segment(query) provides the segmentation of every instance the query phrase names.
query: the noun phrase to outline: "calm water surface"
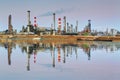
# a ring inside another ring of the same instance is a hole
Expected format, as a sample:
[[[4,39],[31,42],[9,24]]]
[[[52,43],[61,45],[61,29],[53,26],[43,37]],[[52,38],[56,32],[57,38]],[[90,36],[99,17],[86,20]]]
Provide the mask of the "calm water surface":
[[[0,43],[0,80],[120,80],[120,43],[116,42],[80,42],[72,44],[70,42],[69,44],[51,43],[43,44],[45,43],[21,43],[8,42],[4,43]]]

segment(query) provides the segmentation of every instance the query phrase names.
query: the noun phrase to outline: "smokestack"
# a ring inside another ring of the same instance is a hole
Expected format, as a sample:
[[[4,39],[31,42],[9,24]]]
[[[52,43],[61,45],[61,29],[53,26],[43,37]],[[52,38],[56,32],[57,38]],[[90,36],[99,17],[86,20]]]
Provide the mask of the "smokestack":
[[[69,32],[69,23],[67,23],[67,32]]]
[[[8,20],[8,32],[11,33],[12,33],[12,22],[11,24],[12,17],[13,16],[9,15]]]
[[[90,33],[91,31],[91,20],[88,20],[88,25]]]
[[[58,18],[58,34],[61,34],[61,18]]]
[[[55,18],[55,13],[53,13],[53,17],[54,27],[54,31],[55,29],[55,21],[56,23]]]
[[[34,26],[36,29],[37,25],[37,17],[34,17]]]
[[[73,33],[73,25],[71,23],[70,32],[71,33]]]
[[[28,11],[28,25],[32,24],[31,23],[30,18],[30,11],[28,9],[27,13]]]
[[[11,15],[9,15],[8,20],[8,25],[11,25]]]
[[[66,33],[66,16],[64,16],[63,20],[64,18],[64,33]]]
[[[76,32],[78,32],[78,21],[76,21]]]

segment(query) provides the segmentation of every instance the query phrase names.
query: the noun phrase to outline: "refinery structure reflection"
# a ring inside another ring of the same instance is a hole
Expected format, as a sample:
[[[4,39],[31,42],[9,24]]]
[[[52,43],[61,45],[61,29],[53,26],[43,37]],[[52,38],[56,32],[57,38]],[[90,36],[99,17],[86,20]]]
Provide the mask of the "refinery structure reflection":
[[[120,44],[111,42],[81,42],[71,43],[73,44],[69,43],[70,44],[64,43],[65,44],[50,42],[52,43],[19,43],[21,44],[11,42],[7,42],[5,43],[0,43],[0,46],[5,47],[6,51],[7,49],[8,55],[8,65],[11,65],[12,61],[11,60],[12,49],[17,47],[15,46],[18,45],[22,52],[25,53],[26,53],[27,57],[27,65],[26,67],[29,72],[30,70],[30,59],[32,55],[35,58],[33,59],[35,64],[36,62],[37,64],[36,60],[37,62],[36,58],[38,53],[48,50],[49,52],[50,54],[51,52],[52,61],[51,66],[54,67],[56,66],[56,62],[62,63],[66,63],[67,59],[66,61],[67,57],[68,57],[72,55],[75,55],[77,60],[79,58],[78,55],[81,52],[78,52],[78,49],[84,50],[83,51],[86,55],[87,53],[88,59],[89,61],[91,58],[91,52],[95,50],[99,50],[104,49],[107,51],[113,52],[114,51],[118,51],[116,50],[120,49]]]
[[[5,47],[6,50],[7,48],[8,56],[8,65],[11,65],[11,60],[12,48],[16,48],[16,44],[12,42],[8,42],[0,45]]]

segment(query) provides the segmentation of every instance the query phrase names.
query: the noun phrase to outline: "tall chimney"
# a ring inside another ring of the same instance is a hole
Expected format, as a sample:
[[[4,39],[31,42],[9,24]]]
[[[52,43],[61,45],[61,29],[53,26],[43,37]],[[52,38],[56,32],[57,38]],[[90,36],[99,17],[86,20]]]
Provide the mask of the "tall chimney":
[[[34,17],[34,26],[36,29],[37,25],[37,17]]]
[[[53,13],[53,17],[54,27],[53,25],[55,31],[55,13]]]
[[[27,13],[28,11],[28,25],[32,24],[31,23],[30,18],[30,11],[28,9]]]
[[[88,22],[89,32],[91,32],[91,20],[88,20]]]
[[[66,16],[64,16],[64,31],[66,34]]]
[[[76,21],[76,32],[78,32],[78,21]]]
[[[8,32],[11,33],[12,33],[12,22],[11,24],[12,17],[13,16],[9,15],[8,20]]]
[[[69,23],[67,23],[67,32],[69,32]]]
[[[11,15],[9,15],[8,20],[8,25],[11,25]]]
[[[71,23],[70,32],[71,33],[73,33],[73,25]]]
[[[61,18],[58,18],[58,34],[61,34]]]

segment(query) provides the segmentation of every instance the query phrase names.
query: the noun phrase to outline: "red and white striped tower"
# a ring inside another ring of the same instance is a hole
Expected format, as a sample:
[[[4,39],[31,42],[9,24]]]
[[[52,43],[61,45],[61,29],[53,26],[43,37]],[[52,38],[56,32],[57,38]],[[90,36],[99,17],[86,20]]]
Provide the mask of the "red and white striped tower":
[[[61,18],[58,18],[58,34],[61,34]]]
[[[34,55],[34,63],[36,63],[36,55],[37,55],[35,50]]]
[[[61,62],[61,55],[60,48],[61,48],[59,44],[58,47],[58,62]]]
[[[37,27],[37,19],[38,18],[34,17],[34,27]]]

